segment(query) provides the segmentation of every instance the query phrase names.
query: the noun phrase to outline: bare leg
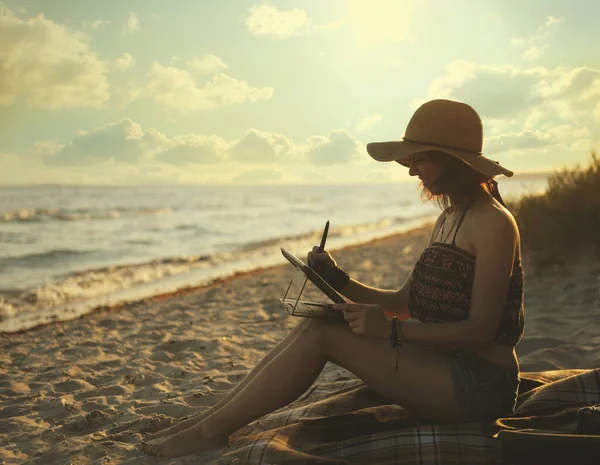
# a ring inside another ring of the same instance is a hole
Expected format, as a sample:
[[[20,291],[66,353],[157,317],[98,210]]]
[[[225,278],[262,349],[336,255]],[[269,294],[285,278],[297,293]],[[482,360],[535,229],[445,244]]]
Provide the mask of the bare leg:
[[[145,436],[147,440],[152,440],[178,432],[189,428],[211,415],[229,402],[240,393],[251,380],[274,358],[289,345],[310,321],[303,319],[280,343],[270,350],[267,354],[240,383],[222,399],[217,403],[206,410],[197,414],[190,418],[179,422],[157,433]]]
[[[353,334],[345,324],[331,324],[313,319],[289,345],[270,361],[234,398],[196,425],[158,443],[144,445],[141,449],[150,454],[161,456],[178,456],[189,455],[225,445],[230,434],[254,420],[295,400],[310,387],[318,376],[327,360],[334,362],[354,373],[375,391],[394,402],[412,409],[427,417],[440,420],[455,420],[458,414],[449,367],[442,357],[429,349],[404,343],[399,372],[394,371],[396,353],[386,340],[367,338]]]
[[[325,357],[321,354],[314,336],[316,332],[310,329],[312,325],[306,324],[300,330],[297,336],[278,354],[257,373],[254,377],[237,395],[215,412],[194,426],[167,438],[157,444],[144,444],[141,449],[150,454],[160,456],[184,456],[226,445],[230,434],[251,421],[292,401],[306,391],[318,376],[326,362]]]

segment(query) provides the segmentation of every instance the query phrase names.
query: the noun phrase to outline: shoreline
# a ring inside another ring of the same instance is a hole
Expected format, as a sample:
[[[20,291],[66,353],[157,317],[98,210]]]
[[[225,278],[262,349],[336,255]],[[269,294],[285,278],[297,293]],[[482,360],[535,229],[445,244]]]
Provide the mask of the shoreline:
[[[45,311],[26,311],[0,321],[0,335],[23,333],[41,326],[78,319],[105,309],[117,309],[129,304],[164,295],[176,295],[180,292],[191,292],[218,284],[237,276],[285,265],[287,262],[277,252],[257,258],[257,262],[247,259],[222,264],[211,272],[204,268],[164,277],[158,280],[139,284],[134,286],[84,300],[73,300],[65,302]],[[357,247],[390,237],[400,236],[414,230],[433,227],[432,217],[426,216],[396,226],[392,231],[383,231],[366,236],[358,236],[352,239],[342,237],[334,238],[329,241],[330,251],[339,251],[351,247]],[[306,241],[307,248],[312,239]],[[299,247],[296,243],[294,250]]]

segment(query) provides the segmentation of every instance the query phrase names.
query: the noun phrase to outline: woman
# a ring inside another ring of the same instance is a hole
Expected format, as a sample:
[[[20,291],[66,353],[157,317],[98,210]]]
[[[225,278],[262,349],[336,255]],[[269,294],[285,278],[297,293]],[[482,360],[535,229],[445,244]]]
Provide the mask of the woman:
[[[295,400],[314,383],[328,360],[352,372],[379,394],[433,422],[451,422],[493,420],[514,410],[519,382],[519,368],[515,348],[523,333],[523,272],[520,259],[519,232],[513,217],[503,204],[492,177],[501,173],[510,177],[513,173],[482,155],[482,125],[478,114],[467,104],[445,100],[433,100],[422,105],[411,118],[402,141],[372,143],[367,146],[368,153],[378,161],[396,161],[408,167],[410,176],[419,176],[425,194],[445,208],[435,224],[430,242],[400,290],[383,290],[370,287],[349,278],[338,266],[329,253],[314,248],[308,255],[308,263],[354,303],[335,305],[336,309],[345,311],[343,324],[314,319],[302,320],[290,334],[263,359],[235,390],[208,411],[155,435],[170,436],[141,446],[146,453],[161,456],[183,456],[227,445],[230,434],[252,421]]]

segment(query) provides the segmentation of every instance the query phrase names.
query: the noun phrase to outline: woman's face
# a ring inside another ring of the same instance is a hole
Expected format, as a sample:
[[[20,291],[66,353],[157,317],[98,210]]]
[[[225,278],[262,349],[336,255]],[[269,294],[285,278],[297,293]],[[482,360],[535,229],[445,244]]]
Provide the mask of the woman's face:
[[[433,152],[420,152],[411,156],[409,160],[409,174],[412,176],[418,176],[425,188],[435,195],[442,193],[436,191],[440,190],[436,188],[437,182],[440,178],[442,173],[442,164],[439,159]]]

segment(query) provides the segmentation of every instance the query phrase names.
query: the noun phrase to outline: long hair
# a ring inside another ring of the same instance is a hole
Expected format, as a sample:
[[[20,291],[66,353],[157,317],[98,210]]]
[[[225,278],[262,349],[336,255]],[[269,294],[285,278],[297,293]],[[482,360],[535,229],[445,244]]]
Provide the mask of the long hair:
[[[447,154],[443,152],[430,152],[431,160],[442,165],[441,174],[435,185],[437,193],[433,193],[426,187],[422,185],[421,197],[427,201],[432,201],[443,210],[448,209],[451,205],[451,199],[456,203],[460,205],[467,205],[478,195],[483,191],[492,195],[503,205],[505,205],[497,189],[497,184],[492,176],[484,175],[476,171],[459,159]]]

